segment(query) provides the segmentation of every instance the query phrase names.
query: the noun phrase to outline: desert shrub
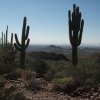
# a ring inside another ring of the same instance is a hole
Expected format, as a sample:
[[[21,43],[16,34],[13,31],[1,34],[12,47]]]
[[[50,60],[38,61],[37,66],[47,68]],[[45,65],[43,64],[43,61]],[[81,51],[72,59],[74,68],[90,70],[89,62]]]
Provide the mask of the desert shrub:
[[[30,69],[30,67],[33,71],[33,64],[34,60],[30,55],[29,57],[28,53],[26,53],[26,59],[25,66],[26,64],[25,68],[28,69]]]
[[[62,71],[56,72],[54,76],[56,78],[62,78],[67,76],[68,77],[66,73],[66,70],[64,70]]]
[[[2,81],[6,79],[4,77],[0,75],[0,81]]]
[[[5,100],[4,97],[4,92],[3,88],[0,88],[0,100]]]
[[[14,65],[10,64],[8,64],[0,63],[0,74],[10,73],[11,72],[15,70],[15,69]]]
[[[0,89],[0,100],[27,100],[25,96],[21,93],[17,92],[16,94],[14,91],[12,91],[5,89]]]
[[[77,85],[71,77],[67,78],[68,77],[64,78],[61,78],[55,79],[51,82],[54,84],[53,89],[53,91],[60,92],[65,92],[69,93],[73,91],[75,88],[76,90],[76,85]]]
[[[0,75],[0,87],[4,87],[5,83],[5,78],[4,77]]]
[[[19,92],[17,93],[12,96],[12,100],[27,100],[26,97],[21,93]],[[11,100],[11,99],[10,98],[10,100]]]
[[[16,68],[16,69],[9,73],[5,76],[7,79],[11,79],[15,80],[19,78],[20,76],[21,78],[22,70],[20,68]]]
[[[89,58],[91,59],[84,58],[86,59],[81,59],[79,64],[77,65],[79,66],[73,66],[70,64],[67,69],[66,72],[68,75],[73,77],[74,81],[75,81],[80,84],[84,84],[84,83],[89,81],[94,82],[99,82],[100,78],[100,74],[99,76],[100,72],[100,67],[99,66],[95,61],[95,59],[93,59]]]
[[[37,73],[37,77],[44,77],[44,75],[48,69],[48,68],[47,64],[42,60],[38,59],[33,62],[33,67],[36,73]]]
[[[69,65],[69,62],[67,62],[62,60],[60,61],[46,61],[47,65],[48,63],[49,69],[46,74],[46,77],[49,78],[50,76],[51,79],[56,78],[61,78],[62,76],[62,78],[66,76],[67,76],[67,75],[66,71]]]
[[[50,68],[56,72],[60,72],[66,70],[66,68],[70,65],[68,64],[70,63],[63,60],[59,61],[49,61],[51,60],[47,61],[46,62]]]
[[[25,70],[24,72],[24,76],[27,81],[26,80],[25,86],[28,90],[32,90],[32,91],[36,90],[40,90],[41,88],[41,84],[39,84],[35,81],[36,77],[36,73],[30,70]]]
[[[50,69],[44,74],[44,78],[48,81],[50,81],[54,78],[55,72],[51,69]]]
[[[9,89],[1,88],[0,91],[0,100],[12,100],[12,97],[11,99],[13,91]]]
[[[32,78],[31,80],[27,81],[27,84],[26,82],[25,87],[29,90],[35,91],[36,90],[40,90],[41,88],[41,84],[35,81],[36,80]]]
[[[24,78],[27,80],[31,80],[35,78],[36,77],[36,73],[30,70],[24,70],[23,73]]]

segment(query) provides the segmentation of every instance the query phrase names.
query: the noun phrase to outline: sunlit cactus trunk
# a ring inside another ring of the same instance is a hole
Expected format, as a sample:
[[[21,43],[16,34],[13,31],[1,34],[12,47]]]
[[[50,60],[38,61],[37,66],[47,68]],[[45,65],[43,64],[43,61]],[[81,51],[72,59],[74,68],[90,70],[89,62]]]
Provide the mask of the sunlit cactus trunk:
[[[77,51],[78,47],[81,43],[82,37],[83,28],[84,24],[84,20],[82,19],[81,21],[81,12],[79,12],[79,7],[77,7],[74,3],[73,8],[73,12],[71,13],[70,9],[68,12],[68,16],[69,24],[68,22],[69,26],[69,36],[70,42],[72,46],[72,61],[73,65],[77,65],[78,64],[78,60]]]

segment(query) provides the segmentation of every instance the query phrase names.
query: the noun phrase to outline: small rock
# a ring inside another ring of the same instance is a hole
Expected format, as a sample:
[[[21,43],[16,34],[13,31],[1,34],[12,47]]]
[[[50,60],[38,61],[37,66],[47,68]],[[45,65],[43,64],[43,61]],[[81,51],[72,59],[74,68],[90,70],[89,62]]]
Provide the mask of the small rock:
[[[94,96],[91,96],[90,99],[94,99]]]
[[[100,100],[100,97],[95,97],[95,100]]]
[[[91,88],[91,91],[94,91],[94,88]]]
[[[97,97],[100,97],[100,93],[99,96]]]
[[[98,96],[98,93],[94,93],[93,96]]]

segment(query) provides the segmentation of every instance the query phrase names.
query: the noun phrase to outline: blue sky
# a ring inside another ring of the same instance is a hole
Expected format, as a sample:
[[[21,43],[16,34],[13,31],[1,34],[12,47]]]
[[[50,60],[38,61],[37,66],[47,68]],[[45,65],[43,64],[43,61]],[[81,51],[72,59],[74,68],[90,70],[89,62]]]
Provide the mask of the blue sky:
[[[29,37],[31,41],[29,42],[32,44],[64,44],[69,43],[68,26],[68,10],[72,10],[73,5],[74,3],[80,7],[80,11],[82,12],[82,18],[83,18],[85,23],[84,25],[83,34],[82,43],[100,43],[100,4],[100,0],[0,0],[0,32],[5,32],[7,24],[9,27],[9,41],[10,39],[10,35],[12,32],[18,34],[19,40],[21,37],[22,27],[23,17],[26,16],[27,16],[27,23],[30,27],[30,30]]]

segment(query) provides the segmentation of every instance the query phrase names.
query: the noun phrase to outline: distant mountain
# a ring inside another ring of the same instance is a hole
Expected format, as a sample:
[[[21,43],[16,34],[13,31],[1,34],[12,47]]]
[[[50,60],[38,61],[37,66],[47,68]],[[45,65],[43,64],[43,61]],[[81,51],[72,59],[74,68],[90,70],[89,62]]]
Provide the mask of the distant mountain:
[[[52,60],[56,61],[61,60],[65,60],[69,61],[69,60],[64,54],[60,54],[47,52],[30,52],[29,55],[30,56],[35,59],[49,60]]]
[[[44,51],[62,51],[64,49],[58,46],[52,45],[50,45],[43,48]]]
[[[100,48],[100,43],[83,43],[79,46],[82,47],[94,48]]]

